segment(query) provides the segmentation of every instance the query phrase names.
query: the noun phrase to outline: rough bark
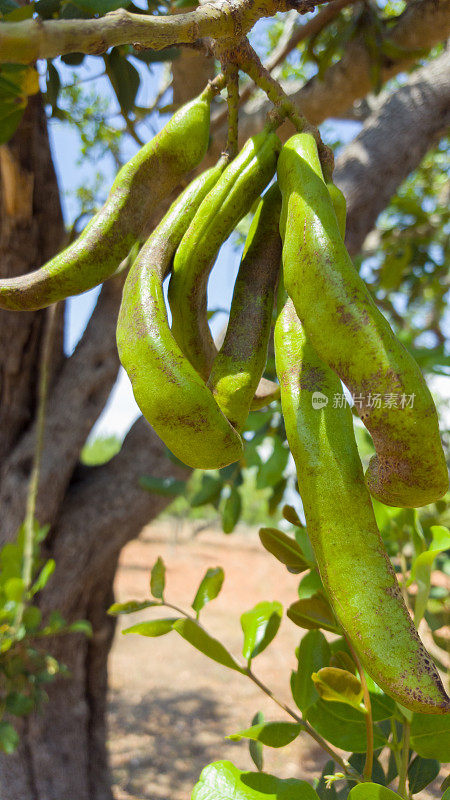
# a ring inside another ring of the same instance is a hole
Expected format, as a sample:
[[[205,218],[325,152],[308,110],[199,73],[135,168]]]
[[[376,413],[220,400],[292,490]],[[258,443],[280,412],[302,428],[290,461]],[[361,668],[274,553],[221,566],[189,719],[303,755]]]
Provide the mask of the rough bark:
[[[418,165],[426,153],[445,133],[450,123],[450,52],[446,52],[411,75],[406,85],[389,95],[382,95],[377,102],[377,106],[365,123],[361,133],[343,151],[337,162],[334,178],[346,197],[348,210],[346,241],[349,251],[354,254],[360,251],[365,238],[375,225],[378,215],[386,206],[402,182]]]

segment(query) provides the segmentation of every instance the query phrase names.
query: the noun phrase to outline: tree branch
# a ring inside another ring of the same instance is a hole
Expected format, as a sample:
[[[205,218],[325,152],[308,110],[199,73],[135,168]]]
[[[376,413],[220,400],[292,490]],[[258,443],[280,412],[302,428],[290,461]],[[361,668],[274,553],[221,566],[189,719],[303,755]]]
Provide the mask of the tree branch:
[[[65,363],[59,375],[49,398],[44,437],[44,446],[36,511],[36,515],[41,523],[52,523],[58,510],[78,459],[80,451],[93,425],[102,411],[116,379],[119,363],[115,339],[115,330],[122,283],[118,278],[105,284],[84,335],[74,353]],[[31,468],[35,434],[34,424],[24,435],[5,464],[4,475],[1,486],[0,503],[4,516],[2,539],[7,540],[13,536],[23,519],[27,477]]]
[[[62,511],[52,534],[52,557],[56,559],[58,573],[65,576],[64,581],[55,582],[50,592],[43,593],[42,602],[49,606],[56,607],[64,614],[69,614],[72,607],[78,604],[80,593],[89,591],[100,575],[114,559],[126,543],[138,535],[143,526],[159,514],[170,503],[170,498],[150,494],[139,487],[138,480],[145,473],[157,474],[159,478],[172,477],[186,480],[191,470],[173,464],[167,457],[166,448],[142,416],[134,425],[125,439],[120,453],[104,466],[91,468],[81,467],[68,490]]]
[[[302,86],[298,81],[287,81],[282,85],[291,100],[295,103],[310,123],[318,125],[328,118],[338,117],[349,109],[355,101],[364,97],[372,91],[370,71],[370,58],[363,39],[358,38],[349,44],[342,59],[328,69],[322,81],[316,76]],[[390,31],[389,37],[392,42],[406,50],[430,48],[447,39],[450,34],[450,0],[413,0]],[[240,139],[244,141],[262,127],[270,104],[262,97],[248,103],[242,110],[240,117]],[[381,80],[385,82],[411,66],[417,58],[413,56],[393,62],[383,56],[381,71]],[[283,139],[292,134],[292,126],[287,122],[278,132]],[[220,130],[220,138],[225,139],[225,125]]]
[[[367,120],[360,134],[344,150],[337,161],[334,179],[346,196],[348,211],[346,243],[351,253],[357,253],[361,248],[365,238],[375,225],[377,217],[387,204],[402,182],[420,163],[425,154],[445,132],[450,122],[450,53],[446,52],[410,75],[408,83],[389,95],[383,94],[378,98],[376,108]]]
[[[152,16],[130,13],[121,8],[97,19],[81,20],[27,20],[20,22],[3,22],[0,27],[0,62],[29,63],[39,58],[49,58],[74,52],[98,55],[106,51],[109,47],[127,44],[159,50],[177,44],[190,44],[203,37],[241,39],[261,17],[269,17],[280,11],[287,11],[294,7],[301,13],[313,10],[314,6],[329,0],[220,0],[220,2],[207,2],[189,13],[161,16]]]

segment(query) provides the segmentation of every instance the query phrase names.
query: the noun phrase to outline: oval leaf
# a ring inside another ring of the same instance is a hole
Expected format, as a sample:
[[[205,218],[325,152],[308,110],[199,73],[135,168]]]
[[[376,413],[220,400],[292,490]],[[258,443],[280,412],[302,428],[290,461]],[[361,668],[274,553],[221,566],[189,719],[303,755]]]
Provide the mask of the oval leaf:
[[[222,526],[224,533],[228,534],[232,532],[240,518],[242,509],[242,501],[240,493],[236,486],[230,486],[230,493],[225,502],[222,513]]]
[[[348,795],[348,800],[393,800],[400,797],[398,794],[378,784],[372,783],[363,783],[353,788]]]
[[[437,776],[440,770],[440,765],[438,761],[434,759],[426,759],[416,756],[409,765],[408,770],[408,779],[409,789],[411,794],[416,794],[427,787]]]
[[[150,493],[168,497],[177,497],[185,491],[186,487],[186,481],[177,480],[171,477],[164,478],[148,475],[142,475],[139,480],[139,486]]]
[[[300,643],[297,653],[298,663],[297,670],[292,672],[290,682],[292,695],[295,702],[298,707],[303,713],[318,700],[318,694],[311,678],[311,674],[320,669],[329,663],[330,653],[330,647],[322,632],[318,630],[311,630],[304,635]]]
[[[123,634],[128,634],[133,633],[148,637],[158,637],[167,634],[173,629],[173,625],[177,620],[179,618],[165,618],[161,619],[139,623],[135,625],[123,630]]]
[[[299,599],[306,599],[318,594],[325,596],[321,579],[317,570],[312,570],[304,576],[301,580],[298,587],[298,595]]]
[[[140,601],[133,600],[123,603],[115,603],[109,608],[107,613],[113,616],[117,616],[123,614],[130,614],[151,607],[162,605],[157,601]]]
[[[233,741],[239,741],[243,739],[251,739],[273,748],[278,748],[286,746],[296,739],[302,730],[302,725],[297,723],[281,722],[268,722],[254,725],[248,729],[228,736],[227,738]]]
[[[243,656],[249,661],[264,650],[276,636],[280,625],[283,611],[282,605],[278,602],[265,602],[263,601],[241,616],[241,625],[244,635],[243,651]]]
[[[353,673],[341,668],[333,667],[326,667],[311,675],[317,691],[321,698],[330,702],[342,702],[359,709],[363,696],[363,689],[360,681]]]
[[[159,557],[151,571],[150,584],[150,589],[151,593],[154,597],[162,600],[165,586],[165,566],[161,557]]]
[[[320,699],[308,709],[306,716],[309,723],[329,742],[345,751],[358,752],[365,752],[367,748],[366,729],[366,720],[364,714],[352,707],[342,703],[327,703]],[[374,749],[385,746],[387,740],[378,727],[374,725]]]
[[[208,766],[202,771],[199,781],[194,788],[191,798],[193,800],[231,800],[318,800],[318,795],[308,783],[294,779],[280,779],[267,773],[242,771],[228,761],[218,761]]]
[[[269,552],[289,569],[290,571],[300,573],[306,570],[311,566],[306,559],[301,549],[296,541],[283,532],[273,528],[263,528],[258,532],[261,542],[265,548]]]
[[[420,714],[414,713],[411,725],[411,746],[417,754],[425,758],[436,759],[445,763],[450,761],[450,714],[440,716]]]
[[[173,628],[187,641],[198,650],[208,657],[224,666],[239,672],[243,673],[244,671],[220,642],[211,636],[198,624],[190,619],[180,619],[174,623]]]
[[[291,621],[300,627],[308,629],[321,628],[333,632],[338,632],[339,627],[330,605],[322,595],[316,594],[308,598],[299,600],[292,604],[287,611],[287,615]]]
[[[197,614],[198,615],[203,607],[209,602],[217,597],[221,590],[224,579],[224,570],[220,567],[215,568],[209,568],[206,573],[200,584],[192,605],[192,607]]]
[[[262,772],[264,759],[263,752],[263,746],[261,742],[250,739],[249,742],[249,752],[250,756],[258,771]],[[261,724],[265,722],[264,714],[259,710],[254,716],[252,720],[252,726]]]

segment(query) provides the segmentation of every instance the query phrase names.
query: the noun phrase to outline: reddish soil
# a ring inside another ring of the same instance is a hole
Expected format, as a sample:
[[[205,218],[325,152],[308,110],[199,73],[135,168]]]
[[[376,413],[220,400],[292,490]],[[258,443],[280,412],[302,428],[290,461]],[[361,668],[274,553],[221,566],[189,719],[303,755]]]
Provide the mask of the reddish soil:
[[[249,726],[256,711],[262,710],[268,719],[288,720],[284,712],[248,679],[205,658],[174,633],[155,639],[134,635],[121,636],[121,628],[161,615],[161,610],[150,610],[120,619],[110,661],[110,749],[116,800],[187,800],[203,767],[214,760],[228,758],[242,768],[253,768],[246,742],[231,743],[224,736]],[[187,609],[207,568],[221,565],[226,572],[222,594],[202,611],[202,621],[210,633],[216,636],[239,658],[242,640],[239,616],[261,600],[280,600],[286,608],[296,597],[297,577],[289,573],[262,549],[255,531],[243,529],[226,538],[220,531],[204,530],[193,538],[191,528],[160,522],[145,529],[140,539],[131,543],[123,552],[116,582],[116,600],[122,601],[149,597],[149,571],[159,554],[167,565],[167,600]],[[254,662],[255,672],[272,690],[277,697],[292,705],[289,687],[290,670],[295,664],[294,652],[302,632],[284,617],[277,639]],[[304,733],[289,746],[280,750],[264,748],[265,769],[282,777],[299,777],[312,783],[329,757]],[[415,796],[421,800],[437,799],[440,777],[430,790]]]

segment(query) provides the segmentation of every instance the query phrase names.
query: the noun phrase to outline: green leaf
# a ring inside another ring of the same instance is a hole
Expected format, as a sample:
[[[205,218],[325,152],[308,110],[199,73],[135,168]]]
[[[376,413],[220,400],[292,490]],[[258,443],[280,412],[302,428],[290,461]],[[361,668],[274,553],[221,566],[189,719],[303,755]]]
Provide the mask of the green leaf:
[[[158,558],[151,571],[150,584],[150,589],[152,596],[162,600],[165,586],[165,566],[161,557]]]
[[[199,780],[194,789],[190,800],[318,800],[318,796],[312,787],[306,782],[294,779],[280,779],[266,773],[241,771],[229,761],[219,761],[207,766],[202,772]]]
[[[276,601],[272,602],[264,601],[259,603],[252,609],[241,615],[241,626],[244,634],[243,651],[243,657],[250,661],[265,649],[271,642],[277,634],[281,621],[283,610],[282,605]]]
[[[416,756],[409,765],[408,770],[408,775],[409,789],[412,794],[416,794],[427,787],[438,775],[440,770],[440,765],[438,761],[434,759],[426,759]]]
[[[342,650],[338,650],[331,655],[330,662],[330,667],[335,667],[346,670],[356,675],[357,671],[357,668],[352,658],[347,652]]]
[[[300,519],[294,507],[287,504],[283,506],[282,512],[283,516],[286,520],[292,524],[297,527],[303,527]]]
[[[450,548],[450,532],[445,526],[431,526],[431,531],[433,538],[428,550],[419,554],[413,563],[409,583],[413,582],[417,582],[417,591],[414,609],[414,623],[417,628],[425,612],[430,592],[431,582],[431,574],[435,558],[441,553]]]
[[[363,783],[353,788],[348,795],[348,800],[394,800],[399,798],[399,795],[387,788],[375,783]]]
[[[291,621],[300,627],[308,629],[321,628],[333,632],[339,632],[339,626],[335,618],[331,607],[326,599],[322,595],[316,594],[309,598],[298,600],[289,607],[287,611],[287,615]]]
[[[130,614],[147,608],[161,605],[160,601],[142,601],[133,600],[123,603],[115,603],[110,606],[107,613],[113,616],[117,616],[123,614]]]
[[[448,788],[444,793],[442,796],[441,800],[450,800],[450,788]]]
[[[122,56],[118,48],[113,48],[111,52],[107,55],[110,79],[117,97],[121,110],[128,113],[134,109],[136,96],[140,85],[140,76],[137,70],[126,57]],[[83,4],[89,2],[89,0],[82,0]],[[101,0],[93,0],[95,4]]]
[[[264,758],[263,755],[263,746],[261,742],[249,739],[249,753],[252,760],[255,765],[260,773],[263,769]],[[262,724],[265,720],[263,712],[258,711],[254,716],[252,720],[252,726]]]
[[[310,675],[321,698],[329,702],[338,702],[345,703],[356,708],[360,707],[363,695],[363,690],[360,680],[352,673],[344,669],[333,667],[325,667]]]
[[[273,440],[273,451],[269,458],[262,464],[258,471],[256,479],[256,489],[263,489],[269,486],[273,486],[279,482],[286,467],[289,456],[289,449],[278,438]]]
[[[232,532],[240,518],[242,509],[242,501],[240,493],[236,486],[231,486],[229,494],[225,501],[222,513],[222,526],[224,533],[228,534]]]
[[[165,618],[161,619],[139,623],[135,625],[123,630],[123,634],[128,634],[133,633],[148,637],[158,637],[167,634],[173,629],[174,625],[178,620],[178,618]]]
[[[204,606],[209,602],[217,597],[221,590],[224,579],[224,570],[220,567],[215,568],[209,568],[206,573],[200,584],[193,602],[192,607],[197,614],[198,615]]]
[[[191,508],[194,508],[211,503],[214,504],[220,496],[223,486],[222,480],[207,474],[203,474],[200,487],[190,501]]]
[[[378,759],[374,757],[372,771],[372,782],[384,786],[390,781],[386,781],[386,777],[383,769]],[[362,753],[354,753],[349,757],[349,762],[356,770],[360,774],[362,774],[364,769],[366,756]],[[349,789],[353,784],[353,782],[349,783]]]
[[[94,15],[98,14],[98,15],[103,16],[103,15],[120,8],[127,8],[130,4],[131,0],[73,0],[77,7]]]
[[[79,633],[83,634],[88,637],[91,637],[93,634],[92,627],[91,623],[87,620],[80,619],[72,623],[68,626],[68,630],[73,633]]]
[[[57,102],[59,93],[61,86],[60,76],[58,71],[52,62],[48,60],[47,65],[46,92],[46,99],[53,109],[57,107]]]
[[[51,576],[54,572],[56,567],[56,563],[53,559],[49,559],[44,566],[41,571],[37,579],[30,590],[30,594],[33,596],[38,592],[45,588]]]
[[[329,663],[330,653],[330,647],[325,637],[321,631],[317,630],[310,630],[303,637],[301,641],[297,652],[298,662],[297,670],[292,672],[290,684],[294,701],[300,710],[304,713],[318,700],[318,694],[310,675],[320,669]]]
[[[450,789],[450,773],[444,780],[441,785],[440,788],[440,790],[444,792],[446,789]]]
[[[306,715],[308,722],[329,742],[345,751],[358,752],[365,752],[367,748],[366,727],[365,715],[352,707],[341,703],[327,703],[320,699],[309,708]],[[374,748],[383,747],[386,743],[386,739],[377,726],[374,726]]]
[[[281,480],[276,483],[269,498],[268,503],[268,511],[270,515],[274,515],[276,511],[283,498],[286,489],[287,483],[287,478],[283,477]]]
[[[181,52],[180,48],[172,47],[167,47],[161,50],[155,50],[148,48],[133,51],[132,55],[147,64],[148,64],[172,61],[179,57]]]
[[[437,759],[441,762],[445,763],[450,761],[450,714],[439,716],[414,713],[411,725],[411,747],[416,753],[424,758]]]
[[[220,642],[211,636],[193,620],[187,619],[180,619],[173,625],[173,629],[177,631],[182,637],[198,650],[213,660],[233,670],[244,673],[244,671]]]
[[[248,729],[228,736],[227,738],[233,741],[241,741],[243,738],[257,741],[264,745],[274,748],[278,748],[286,746],[296,739],[302,730],[302,725],[297,723],[283,722],[269,722],[254,725]]]
[[[27,633],[31,633],[37,631],[41,623],[42,619],[42,613],[38,607],[31,605],[29,605],[24,609],[22,621],[27,631]]]
[[[5,593],[7,600],[18,603],[22,601],[24,597],[25,589],[24,581],[20,578],[15,578],[13,577],[6,581],[4,588]]]
[[[142,475],[139,480],[139,486],[150,493],[168,497],[177,497],[185,491],[186,487],[186,482],[169,477],[165,478],[149,475]]]
[[[32,698],[19,692],[12,691],[6,697],[5,705],[8,712],[16,716],[25,716],[31,713],[34,709],[34,703]]]
[[[9,723],[4,721],[0,721],[0,748],[4,753],[10,754],[14,752],[19,742],[19,737],[16,731],[13,726]]]
[[[319,574],[317,570],[312,570],[304,576],[299,583],[298,594],[299,599],[306,599],[318,594],[324,594],[322,582]]]
[[[17,3],[13,0],[0,0],[0,14],[4,15],[16,9],[20,8],[19,4]]]
[[[299,573],[303,572],[308,569],[311,565],[306,559],[301,549],[296,541],[283,532],[273,528],[260,528],[259,535],[262,544],[266,550],[287,567],[290,572]]]

